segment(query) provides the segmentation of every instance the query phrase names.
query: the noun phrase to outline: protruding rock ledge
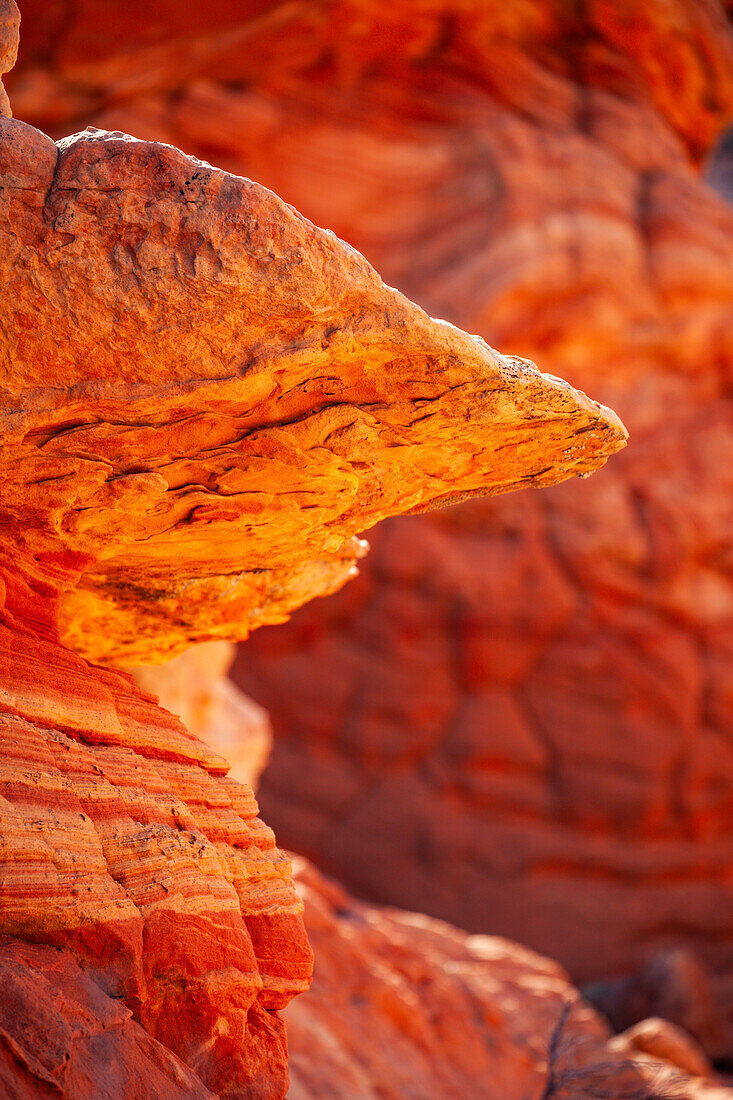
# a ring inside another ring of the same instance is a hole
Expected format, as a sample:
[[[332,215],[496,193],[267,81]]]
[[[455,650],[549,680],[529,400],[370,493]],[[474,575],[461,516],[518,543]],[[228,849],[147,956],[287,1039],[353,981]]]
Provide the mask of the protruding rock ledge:
[[[243,637],[258,624],[281,621],[304,601],[333,590],[347,579],[362,548],[353,538],[386,516],[434,507],[477,494],[552,483],[596,469],[625,443],[626,431],[613,413],[523,360],[501,357],[480,340],[428,316],[381,280],[362,257],[330,233],[317,228],[263,187],[208,166],[168,146],[101,131],[87,131],[58,143],[15,120],[3,120],[0,142],[3,209],[0,272],[10,306],[0,357],[3,390],[0,507],[22,550],[36,557],[72,561],[61,619],[69,642],[90,659],[136,663],[167,659],[196,640]]]

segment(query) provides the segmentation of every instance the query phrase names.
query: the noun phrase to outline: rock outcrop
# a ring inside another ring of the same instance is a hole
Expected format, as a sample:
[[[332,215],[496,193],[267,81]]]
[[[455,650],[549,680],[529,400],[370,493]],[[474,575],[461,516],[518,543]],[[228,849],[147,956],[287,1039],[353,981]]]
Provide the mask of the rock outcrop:
[[[197,161],[166,145],[93,129],[58,142],[7,115],[0,119],[0,275],[5,305],[0,338],[0,1012],[2,1092],[15,1098],[148,1096],[281,1098],[287,1086],[286,1043],[279,1010],[309,983],[312,959],[288,862],[259,818],[252,790],[227,776],[228,764],[109,661],[164,660],[197,639],[236,637],[343,583],[364,546],[354,535],[388,514],[435,506],[459,497],[588,474],[623,445],[627,434],[614,414],[522,360],[500,357],[479,340],[430,318],[382,281],[354,250],[312,225],[265,188]],[[13,57],[18,15],[6,1],[0,10],[1,63]]]
[[[428,308],[569,378],[622,413],[635,443],[602,479],[388,525],[377,534],[361,579],[333,599],[306,609],[285,627],[255,635],[239,657],[237,681],[272,713],[277,742],[261,798],[282,836],[365,897],[432,912],[463,926],[511,935],[568,964],[579,981],[638,965],[646,956],[684,942],[716,967],[733,965],[731,908],[733,587],[730,556],[733,221],[730,208],[704,185],[695,167],[732,113],[730,36],[722,7],[713,2],[615,3],[568,5],[442,4],[389,8],[394,34],[372,35],[363,3],[361,29],[348,22],[348,4],[325,29],[309,5],[309,49],[294,50],[299,17],[280,48],[264,22],[252,26],[258,49],[229,48],[225,73],[203,63],[174,86],[169,67],[152,90],[94,92],[91,117],[110,126],[129,120],[263,179],[305,212],[357,245],[388,280]],[[70,93],[82,31],[71,32],[45,71],[47,86]],[[42,71],[29,57],[24,94]],[[106,68],[123,61],[108,47]],[[53,108],[37,96],[39,115]]]
[[[38,556],[64,558],[79,579],[65,586],[61,609],[62,634],[74,649],[97,661],[139,664],[170,658],[194,641],[244,636],[257,625],[281,621],[300,603],[338,588],[351,574],[364,545],[354,536],[390,514],[424,509],[483,492],[552,483],[593,470],[625,442],[625,431],[612,414],[518,358],[502,358],[477,339],[431,319],[380,280],[359,254],[305,220],[265,188],[210,167],[164,145],[91,129],[56,144],[25,124],[5,120],[2,150],[6,219],[2,242],[2,279],[11,307],[0,365],[8,394],[2,410],[3,509],[20,545]]]
[[[592,984],[585,989],[586,995],[610,1022],[615,1031],[633,1029],[647,1018],[662,1018],[681,1029],[699,1043],[709,1056],[728,1066],[733,1045],[733,979],[728,971],[706,968],[691,948],[677,948],[649,959],[646,964],[633,974]]]
[[[377,909],[356,902],[300,859],[295,859],[295,878],[305,902],[305,920],[317,959],[312,989],[285,1009],[291,1056],[291,1100],[323,1100],[324,1096],[360,1100],[402,1100],[409,1095],[425,1100],[464,1100],[468,1097],[508,1100],[683,1100],[730,1100],[733,1090],[718,1084],[707,1060],[690,1036],[662,1020],[650,1020],[613,1038],[607,1026],[573,988],[561,967],[507,941],[493,937],[467,935],[443,923],[416,914]]]
[[[24,0],[26,33],[11,89],[21,115],[59,136],[89,123],[168,141],[256,178],[357,246],[390,282],[431,310],[584,386],[623,414],[636,443],[601,480],[410,520],[383,528],[355,586],[304,611],[289,625],[254,635],[236,670],[241,685],[272,712],[278,741],[262,794],[267,811],[290,845],[302,848],[364,895],[436,913],[462,925],[511,934],[566,962],[580,979],[630,967],[678,942],[705,951],[716,968],[731,961],[730,877],[733,788],[731,663],[733,614],[730,554],[733,225],[730,208],[706,188],[696,170],[733,114],[731,39],[724,6],[714,0],[604,0],[573,7],[558,0],[528,0],[520,5],[478,0],[382,5],[344,0],[305,4],[221,3],[194,11],[175,5],[77,3],[70,9]],[[386,843],[395,855],[390,872],[382,855]]]
[[[227,777],[228,765],[122,673],[91,666],[53,640],[57,596],[47,575],[24,573],[16,554],[0,566],[4,596],[0,621],[0,934],[2,944],[3,1062],[0,1071],[0,1093],[15,1097],[41,1097],[54,1088],[71,1098],[135,1095],[135,1081],[171,1078],[171,1095],[282,1097],[287,1079],[286,1036],[276,1011],[309,985],[312,959],[286,857],[276,849],[271,831],[259,820],[252,791]],[[121,1066],[108,1078],[108,1060]]]

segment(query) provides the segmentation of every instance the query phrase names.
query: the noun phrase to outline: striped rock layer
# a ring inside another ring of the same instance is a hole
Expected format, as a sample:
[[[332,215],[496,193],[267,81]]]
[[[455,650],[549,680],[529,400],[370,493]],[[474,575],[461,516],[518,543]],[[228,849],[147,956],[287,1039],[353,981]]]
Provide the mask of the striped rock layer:
[[[260,797],[279,837],[365,896],[437,915],[467,928],[511,935],[568,965],[579,981],[623,970],[680,942],[733,974],[730,867],[733,820],[733,592],[730,545],[733,491],[733,212],[703,182],[698,168],[733,113],[733,52],[728,5],[716,0],[522,0],[426,0],[385,4],[356,0],[271,4],[248,0],[197,7],[132,0],[123,6],[80,0],[71,8],[24,0],[24,51],[8,83],[19,114],[57,137],[89,124],[169,142],[264,183],[312,219],[355,245],[390,283],[426,308],[505,350],[528,356],[620,411],[634,442],[602,476],[537,494],[514,495],[386,524],[378,531],[359,580],[276,630],[253,633],[236,668],[241,685],[270,710],[277,739]]]
[[[19,577],[17,560],[0,567],[6,597],[0,618],[0,1034],[4,1043],[0,1074],[0,1094],[16,1097],[59,1095],[80,1098],[159,1095],[177,1097],[282,1097],[287,1085],[286,1040],[278,1010],[309,985],[313,960],[286,857],[276,849],[272,832],[260,821],[251,789],[227,777],[228,763],[196,738],[125,673],[91,666],[57,642],[53,622],[56,599],[50,585]]]

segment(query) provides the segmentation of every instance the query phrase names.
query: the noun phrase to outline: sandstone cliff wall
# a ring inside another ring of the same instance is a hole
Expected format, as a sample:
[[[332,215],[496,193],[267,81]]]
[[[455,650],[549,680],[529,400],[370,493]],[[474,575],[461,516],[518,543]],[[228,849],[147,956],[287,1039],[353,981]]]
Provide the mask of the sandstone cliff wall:
[[[657,948],[683,941],[719,962],[729,956],[732,795],[730,511],[731,212],[700,180],[697,167],[731,114],[731,45],[724,9],[711,0],[593,3],[576,10],[560,3],[390,5],[218,5],[205,19],[128,4],[125,16],[90,3],[41,21],[31,0],[25,8],[32,27],[13,88],[25,115],[59,131],[89,121],[170,140],[262,181],[363,250],[390,281],[436,312],[571,378],[622,411],[636,443],[603,481],[464,509],[384,530],[358,584],[268,636],[256,634],[237,666],[239,681],[272,711],[278,742],[261,797],[286,839],[372,897],[430,910],[467,926],[510,933],[566,961],[579,978],[630,966]]]
[[[564,960],[580,978],[629,966],[668,943],[684,942],[719,963],[730,957],[730,832],[733,821],[733,593],[730,556],[733,222],[730,209],[701,182],[698,167],[733,112],[731,41],[726,13],[717,0],[493,3],[451,0],[385,6],[341,0],[303,5],[217,4],[197,12],[170,5],[76,3],[73,11],[25,0],[24,46],[11,86],[20,115],[59,135],[89,122],[166,140],[258,179],[360,248],[388,279],[427,308],[588,388],[624,414],[635,444],[603,479],[391,525],[378,535],[358,583],[275,632],[255,635],[237,666],[238,681],[271,712],[278,739],[261,798],[286,840],[369,896],[427,910],[474,929],[502,931]]]
[[[5,97],[0,102],[0,282],[5,306],[0,341],[0,1092],[22,1100],[59,1094],[72,1100],[164,1096],[282,1100],[289,1075],[281,1009],[311,981],[312,957],[288,861],[260,819],[251,789],[226,775],[230,765],[111,663],[164,661],[198,640],[238,637],[347,581],[366,546],[355,535],[391,513],[417,511],[468,496],[588,475],[625,444],[626,431],[614,413],[524,360],[499,355],[478,339],[431,318],[383,282],[361,256],[260,186],[187,156],[171,146],[93,128],[58,142],[12,116]],[[0,2],[0,72],[13,64],[18,20],[13,0]]]

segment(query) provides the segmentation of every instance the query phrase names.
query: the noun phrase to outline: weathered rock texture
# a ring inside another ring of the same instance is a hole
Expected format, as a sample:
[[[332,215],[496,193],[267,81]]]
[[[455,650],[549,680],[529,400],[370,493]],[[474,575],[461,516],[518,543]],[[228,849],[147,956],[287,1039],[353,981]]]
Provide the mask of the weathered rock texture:
[[[309,984],[312,958],[287,860],[258,816],[252,791],[227,776],[228,764],[123,673],[86,662],[164,660],[195,640],[238,636],[343,583],[364,546],[354,535],[391,512],[413,511],[484,491],[497,492],[589,473],[626,442],[616,415],[522,360],[502,358],[477,339],[429,318],[381,280],[355,251],[311,224],[264,188],[193,159],[168,146],[93,129],[58,143],[6,114],[0,120],[0,275],[5,307],[0,335],[0,998],[0,1091],[13,1098],[155,1096],[281,1098],[287,1086],[285,1036],[278,1010]],[[17,28],[12,4],[0,8],[0,61],[12,59]]]
[[[290,1100],[322,1100],[326,1097],[372,1100],[414,1096],[424,1100],[463,1100],[468,1096],[523,1100],[527,1097],[630,1100],[730,1098],[733,1092],[714,1084],[714,1073],[704,1049],[724,1058],[730,1040],[715,984],[688,953],[680,952],[657,959],[638,976],[593,987],[592,996],[620,1034],[613,1036],[580,998],[559,966],[505,940],[467,934],[420,915],[375,909],[355,901],[297,856],[294,879],[305,904],[305,927],[316,950],[315,979],[310,991],[284,1011],[291,1057]],[[206,739],[220,738],[221,700],[218,688],[225,684],[224,730],[234,741],[236,716],[243,722],[242,743],[247,747],[252,719],[237,689],[224,679],[231,649],[225,642],[198,646],[166,665],[134,670],[137,681],[160,696]]]
[[[25,0],[26,34],[12,89],[19,113],[58,134],[89,122],[170,141],[258,179],[359,247],[388,279],[429,309],[567,376],[622,412],[636,443],[601,480],[392,524],[377,537],[362,580],[275,632],[255,634],[237,671],[241,684],[271,710],[279,739],[262,798],[289,844],[304,849],[363,893],[520,938],[568,963],[579,977],[609,972],[681,940],[707,951],[717,967],[731,952],[733,583],[730,551],[733,228],[730,209],[702,184],[695,169],[733,113],[733,63],[725,12],[717,0],[598,0],[575,6],[556,0],[357,3],[169,5],[76,3],[71,10]]]
[[[278,742],[261,798],[283,835],[364,895],[432,912],[470,928],[508,933],[566,962],[580,979],[635,965],[649,953],[683,941],[718,965],[733,963],[730,874],[733,783],[731,663],[733,651],[731,388],[733,255],[731,210],[702,184],[694,167],[732,111],[730,40],[721,6],[710,2],[617,3],[580,6],[480,4],[393,5],[377,36],[362,4],[358,26],[348,5],[279,9],[291,33],[252,23],[253,48],[227,40],[226,62],[198,62],[183,75],[160,63],[157,87],[140,90],[116,75],[134,61],[108,45],[98,59],[96,90],[86,76],[84,109],[70,105],[71,71],[81,72],[79,23],[52,54],[44,80],[58,95],[35,99],[40,116],[59,102],[112,126],[133,118],[143,133],[164,134],[273,184],[285,197],[356,244],[391,281],[423,304],[501,345],[526,352],[620,410],[636,442],[605,476],[578,487],[493,501],[382,528],[357,584],[305,611],[284,628],[255,635],[239,660],[238,680],[273,716]],[[29,55],[23,94],[42,76]]]
[[[509,933],[566,962],[580,979],[635,965],[648,954],[684,941],[718,967],[733,960],[730,875],[733,816],[733,593],[731,551],[732,212],[701,183],[696,168],[733,114],[732,40],[718,0],[596,0],[579,6],[556,1],[432,0],[428,3],[215,4],[192,12],[182,5],[76,3],[71,10],[25,0],[27,34],[12,84],[17,111],[58,134],[89,122],[170,141],[260,180],[359,247],[386,278],[426,307],[571,379],[622,412],[636,443],[600,480],[390,524],[377,537],[360,581],[275,631],[254,634],[236,672],[241,684],[271,711],[279,740],[261,797],[288,843],[305,850],[363,894],[441,915],[467,927]]]
[[[661,1020],[650,1020],[612,1039],[607,1027],[571,986],[562,968],[504,939],[469,935],[420,915],[360,905],[298,858],[294,861],[296,882],[305,902],[305,920],[317,957],[312,989],[285,1010],[291,1056],[290,1100],[322,1100],[326,1097],[353,1100],[465,1100],[469,1097],[490,1100],[672,1100],[730,1100],[733,1090],[715,1084],[709,1063],[690,1036]]]
[[[614,415],[522,360],[498,356],[479,340],[429,318],[381,280],[359,255],[297,214],[264,188],[196,161],[170,147],[92,129],[58,144],[22,123],[5,119],[2,145],[5,213],[0,263],[10,309],[0,367],[8,395],[2,407],[2,507],[20,547],[45,558],[63,557],[81,577],[63,593],[62,632],[69,644],[90,658],[136,664],[173,656],[192,641],[245,636],[255,626],[284,619],[293,608],[344,583],[363,549],[355,535],[391,513],[425,509],[478,493],[547,484],[592,471],[625,442],[625,431]]]
[[[653,957],[634,974],[595,983],[585,989],[586,994],[610,1022],[616,1031],[628,1029],[648,1017],[661,1017],[682,1029],[700,1043],[709,1056],[725,1064],[730,1064],[730,1052],[733,1048],[733,976],[728,972],[705,967],[690,948],[678,948]]]
[[[71,1098],[152,1095],[138,1090],[148,1075],[177,1096],[282,1097],[287,1081],[286,1042],[277,1010],[309,984],[312,959],[302,923],[302,906],[292,890],[288,859],[275,848],[273,834],[259,821],[252,791],[226,776],[228,765],[122,673],[93,668],[54,641],[55,595],[49,583],[22,575],[16,559],[0,567],[5,597],[0,617],[0,917],[3,1060],[0,1069],[0,1095],[36,1098],[55,1088]]]

